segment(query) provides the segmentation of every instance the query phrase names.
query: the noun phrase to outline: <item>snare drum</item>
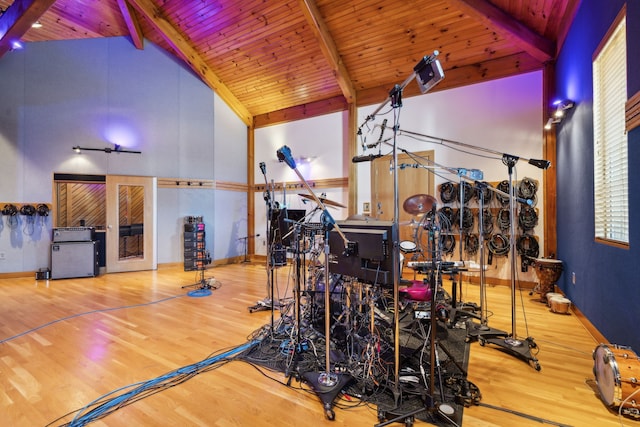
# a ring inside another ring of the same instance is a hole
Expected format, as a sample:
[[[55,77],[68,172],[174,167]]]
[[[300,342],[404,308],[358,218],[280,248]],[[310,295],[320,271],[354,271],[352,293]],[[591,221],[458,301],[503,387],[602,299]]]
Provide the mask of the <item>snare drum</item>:
[[[401,241],[399,245],[401,251],[405,253],[411,253],[416,251],[417,247],[417,246],[414,242],[410,241]]]
[[[640,361],[637,355],[631,348],[622,346],[615,345],[599,344],[593,352],[594,364],[594,372],[601,398],[605,404],[612,407],[635,408],[640,408],[640,376]]]

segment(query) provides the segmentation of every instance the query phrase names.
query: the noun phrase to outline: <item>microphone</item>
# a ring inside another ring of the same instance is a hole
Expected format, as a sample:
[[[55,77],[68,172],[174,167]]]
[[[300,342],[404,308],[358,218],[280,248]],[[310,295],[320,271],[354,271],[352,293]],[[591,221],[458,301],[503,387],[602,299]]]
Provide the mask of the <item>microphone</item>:
[[[529,206],[533,206],[533,202],[535,202],[531,199],[525,199],[517,197],[516,196],[516,201],[518,201],[520,203],[525,204]]]
[[[261,171],[263,175],[266,175],[266,167],[265,162],[260,162],[259,165]]]
[[[378,139],[375,143],[369,144],[363,144],[363,151],[365,148],[373,148],[381,144],[383,135],[385,131],[386,127],[387,119],[384,119],[381,125],[381,131]]]
[[[290,148],[288,146],[284,145],[279,149],[277,151],[277,157],[280,162],[285,162],[291,169],[295,169],[296,167],[296,163],[292,156]]]
[[[383,156],[382,154],[369,154],[371,155],[355,156],[351,159],[353,163],[372,161]]]
[[[551,164],[551,162],[547,160],[531,159],[528,162],[528,163],[541,169],[545,169],[545,170],[549,168]]]
[[[383,135],[385,131],[387,122],[387,119],[385,118],[382,123],[381,127],[381,131],[377,142],[380,143],[382,140]]]

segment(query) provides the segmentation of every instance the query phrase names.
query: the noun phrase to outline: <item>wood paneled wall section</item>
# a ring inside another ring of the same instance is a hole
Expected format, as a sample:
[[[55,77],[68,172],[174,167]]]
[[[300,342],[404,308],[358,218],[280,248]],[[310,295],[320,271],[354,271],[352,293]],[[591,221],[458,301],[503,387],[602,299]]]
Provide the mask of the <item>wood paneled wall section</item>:
[[[67,227],[80,226],[80,221],[84,220],[86,226],[92,226],[98,229],[104,228],[106,224],[106,185],[102,183],[59,183],[56,185],[58,202],[57,211],[57,223],[53,225],[60,227]]]

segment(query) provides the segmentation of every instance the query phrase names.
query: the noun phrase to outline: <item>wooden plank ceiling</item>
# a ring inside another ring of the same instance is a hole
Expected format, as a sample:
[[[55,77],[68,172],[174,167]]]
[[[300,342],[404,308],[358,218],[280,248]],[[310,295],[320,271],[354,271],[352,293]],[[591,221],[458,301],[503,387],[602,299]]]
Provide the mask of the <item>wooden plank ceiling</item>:
[[[437,51],[446,78],[432,90],[441,90],[536,70],[553,61],[580,0],[228,0],[0,0],[0,57],[11,54],[14,41],[31,42],[125,36],[140,50],[149,42],[159,45],[185,63],[227,103],[245,123],[260,126],[345,109],[349,103],[368,105],[383,102],[394,85],[404,82],[421,58]],[[420,94],[416,84],[405,87],[404,97]],[[30,26],[37,21],[43,25],[39,29]]]

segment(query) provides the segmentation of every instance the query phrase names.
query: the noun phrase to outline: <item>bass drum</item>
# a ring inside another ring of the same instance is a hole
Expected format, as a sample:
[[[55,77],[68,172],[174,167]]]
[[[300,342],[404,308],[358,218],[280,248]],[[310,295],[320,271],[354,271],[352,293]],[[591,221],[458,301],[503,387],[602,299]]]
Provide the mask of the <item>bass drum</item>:
[[[594,364],[594,373],[601,398],[605,404],[611,407],[633,408],[632,411],[637,413],[640,403],[640,376],[640,360],[636,354],[631,348],[622,346],[615,345],[599,344],[593,352]]]

